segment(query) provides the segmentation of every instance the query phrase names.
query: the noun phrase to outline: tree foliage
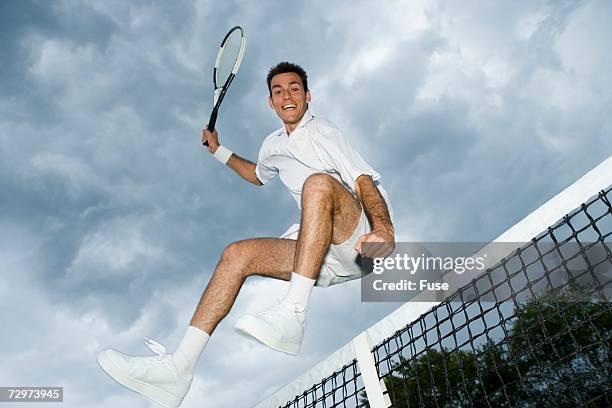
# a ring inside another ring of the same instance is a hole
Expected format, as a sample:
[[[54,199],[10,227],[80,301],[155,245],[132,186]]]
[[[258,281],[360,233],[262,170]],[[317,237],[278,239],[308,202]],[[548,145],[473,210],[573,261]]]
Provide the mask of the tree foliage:
[[[612,376],[612,304],[607,302],[578,302],[562,297],[553,295],[531,301],[517,308],[512,319],[497,324],[504,325],[507,335],[502,339],[465,350],[460,349],[430,348],[410,360],[402,358],[392,366],[391,374],[385,377],[385,383],[394,407],[546,407],[550,406],[567,407],[606,407],[612,404],[611,380]],[[367,404],[365,393],[361,393],[361,401]]]

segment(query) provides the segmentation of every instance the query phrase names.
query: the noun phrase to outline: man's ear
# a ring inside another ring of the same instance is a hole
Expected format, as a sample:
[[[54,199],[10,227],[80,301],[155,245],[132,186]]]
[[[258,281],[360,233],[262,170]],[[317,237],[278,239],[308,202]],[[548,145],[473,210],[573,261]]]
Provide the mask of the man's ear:
[[[272,101],[272,97],[270,95],[268,98],[268,103],[270,108],[274,109],[274,106]]]
[[[306,90],[306,101],[307,103],[311,102],[311,94],[309,89],[307,92]]]

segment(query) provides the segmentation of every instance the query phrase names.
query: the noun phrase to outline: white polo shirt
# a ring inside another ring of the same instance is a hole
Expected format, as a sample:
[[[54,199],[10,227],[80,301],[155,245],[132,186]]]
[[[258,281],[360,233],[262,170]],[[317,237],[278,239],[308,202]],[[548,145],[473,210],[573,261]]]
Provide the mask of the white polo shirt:
[[[380,184],[380,174],[375,170],[352,148],[339,129],[332,123],[326,119],[314,116],[307,110],[297,128],[288,136],[284,126],[268,135],[261,146],[255,171],[258,178],[264,185],[278,175],[296,201],[299,208],[301,208],[302,187],[307,177],[316,173],[323,173],[331,175],[355,195],[354,187],[356,179],[362,175],[370,175],[374,181],[386,202],[392,218],[392,209],[385,191]]]

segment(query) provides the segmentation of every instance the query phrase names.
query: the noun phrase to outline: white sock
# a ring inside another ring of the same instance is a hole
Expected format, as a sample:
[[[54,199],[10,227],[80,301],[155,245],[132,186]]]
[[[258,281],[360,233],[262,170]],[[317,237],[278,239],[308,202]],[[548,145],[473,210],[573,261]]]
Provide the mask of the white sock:
[[[292,272],[290,287],[284,301],[291,303],[298,303],[306,308],[308,304],[311,293],[316,280],[308,278],[294,272]]]
[[[208,342],[210,335],[202,330],[193,326],[189,326],[179,346],[173,355],[173,362],[181,374],[191,375],[193,372],[201,353]]]

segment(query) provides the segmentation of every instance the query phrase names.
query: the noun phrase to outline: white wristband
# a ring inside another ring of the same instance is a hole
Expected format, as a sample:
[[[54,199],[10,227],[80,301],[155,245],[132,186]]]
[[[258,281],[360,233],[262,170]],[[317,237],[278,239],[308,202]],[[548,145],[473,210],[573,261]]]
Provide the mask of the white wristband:
[[[233,153],[232,151],[221,145],[219,145],[213,156],[216,159],[220,162],[225,165],[228,161]]]

